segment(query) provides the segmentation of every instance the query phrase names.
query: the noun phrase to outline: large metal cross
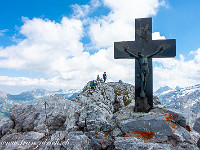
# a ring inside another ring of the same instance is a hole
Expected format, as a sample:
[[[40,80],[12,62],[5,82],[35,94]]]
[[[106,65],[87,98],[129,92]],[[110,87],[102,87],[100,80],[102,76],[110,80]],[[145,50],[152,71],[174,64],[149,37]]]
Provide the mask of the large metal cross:
[[[174,39],[160,40],[152,40],[152,18],[141,18],[139,19],[135,19],[135,41],[114,42],[114,58],[117,59],[134,59],[134,57],[131,57],[124,49],[124,45],[128,45],[129,49],[128,50],[132,53],[136,55],[140,52],[141,52],[145,55],[149,55],[153,53],[158,50],[159,47],[163,46],[163,51],[162,51],[154,56],[152,57],[154,58],[158,58],[175,57],[176,55],[176,40]],[[153,77],[152,62],[152,58],[148,58],[149,75],[146,84],[146,89],[145,91],[148,103],[149,107],[150,105],[150,107],[149,111],[153,106]],[[140,82],[141,84],[141,78],[137,77],[140,71],[140,67],[139,63],[135,58],[135,99],[136,101],[138,97],[140,97],[141,88]]]

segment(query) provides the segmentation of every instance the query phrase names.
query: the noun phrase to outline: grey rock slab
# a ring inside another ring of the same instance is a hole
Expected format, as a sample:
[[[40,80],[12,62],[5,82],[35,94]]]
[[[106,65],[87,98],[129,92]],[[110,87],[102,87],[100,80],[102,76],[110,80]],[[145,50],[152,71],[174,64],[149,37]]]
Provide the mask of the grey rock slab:
[[[148,143],[136,138],[132,137],[116,137],[116,139],[114,143],[115,147],[116,150],[155,150],[153,149],[158,150],[198,150],[198,147],[196,145],[185,143],[180,144],[176,146],[170,145],[171,144],[154,143]]]
[[[40,140],[44,137],[45,137],[45,134],[44,133],[32,132],[27,132],[23,133],[14,133],[6,135],[3,136],[0,141],[1,145],[0,143],[0,149],[10,150],[13,149],[11,150],[18,149],[31,149],[36,148]]]
[[[0,134],[3,135],[14,127],[14,122],[8,118],[4,118],[0,120]]]
[[[175,131],[174,135],[175,134],[178,135],[180,138],[180,142],[183,142],[181,143],[186,142],[192,143],[191,137],[189,132],[184,128],[181,126],[179,126]]]
[[[23,131],[23,132],[27,131],[31,131],[46,132],[47,128],[49,130],[56,130],[65,126],[67,127],[65,128],[73,128],[74,125],[77,120],[75,113],[76,112],[78,107],[79,107],[76,103],[65,99],[64,97],[59,95],[54,95],[56,96],[51,96],[41,101],[36,105],[35,106],[31,105],[17,105],[10,109],[10,119],[14,121],[15,127],[15,129],[19,132]]]
[[[88,149],[89,142],[89,138],[84,134],[81,132],[71,132],[68,134],[69,135],[65,137],[65,141],[66,145],[64,146],[66,150],[84,150]]]
[[[200,117],[196,119],[194,124],[193,128],[196,132],[200,133]]]
[[[185,142],[183,143],[179,143],[175,148],[174,146],[174,150],[198,150],[200,149],[196,146],[198,145],[190,144],[189,144]]]
[[[197,146],[200,150],[200,137],[199,140],[197,142]]]
[[[153,147],[156,150],[171,150],[170,145],[166,144],[150,143],[144,143],[144,141],[138,139],[133,137],[116,137],[116,139],[114,143],[115,147],[116,150],[153,150]]]
[[[178,110],[174,109],[169,109],[168,113],[171,114],[172,119],[181,126],[184,127],[186,127],[187,123],[185,116],[184,118],[184,113],[183,113]]]
[[[163,116],[159,115],[147,115],[145,116],[140,118],[125,120],[119,123],[119,126],[122,131],[127,134],[128,133],[136,131],[137,132],[144,132],[142,131],[149,132],[154,132],[152,133],[156,136],[154,137],[160,139],[162,137],[165,141],[166,139],[165,137],[171,136],[173,135],[172,130],[169,124]]]
[[[34,110],[33,105],[15,105],[14,107],[10,109],[9,118],[14,121],[15,125],[15,129],[18,131],[23,131],[23,128],[25,131],[30,130],[34,129],[33,128],[33,123],[34,119],[31,119],[35,117],[35,112],[34,114],[35,108]],[[24,127],[25,124],[25,130],[23,127]]]
[[[112,136],[117,137],[120,133],[121,135],[121,130],[119,128],[115,128],[111,133]]]
[[[92,136],[89,144],[89,149],[105,149],[109,147],[111,148],[113,145],[113,138],[112,140],[111,136],[108,135],[103,132],[99,132],[94,136]]]

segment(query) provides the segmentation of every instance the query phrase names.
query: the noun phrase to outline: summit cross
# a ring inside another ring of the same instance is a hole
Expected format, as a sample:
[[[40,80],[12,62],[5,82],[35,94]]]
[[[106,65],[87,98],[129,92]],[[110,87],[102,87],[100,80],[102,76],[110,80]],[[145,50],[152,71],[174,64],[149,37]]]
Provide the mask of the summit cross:
[[[153,75],[152,62],[152,58],[164,58],[175,57],[176,55],[176,39],[172,39],[152,40],[152,18],[138,18],[140,19],[135,19],[135,41],[114,42],[114,58],[117,59],[134,59],[135,57],[135,102],[136,106],[135,107],[137,113],[137,106],[138,108],[139,112],[146,112],[150,111],[153,107]],[[144,102],[140,102],[145,100],[146,98],[147,104],[148,105],[144,106]],[[140,107],[144,107],[145,108],[140,109]],[[141,58],[143,59],[138,59]]]

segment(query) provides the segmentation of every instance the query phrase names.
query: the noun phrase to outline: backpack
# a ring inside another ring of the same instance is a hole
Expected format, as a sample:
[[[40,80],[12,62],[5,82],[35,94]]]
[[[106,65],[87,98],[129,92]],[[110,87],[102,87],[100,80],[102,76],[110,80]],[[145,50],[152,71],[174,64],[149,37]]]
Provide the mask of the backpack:
[[[103,78],[106,78],[107,77],[105,73],[103,74]]]
[[[95,84],[92,80],[90,83],[90,86],[95,86]]]

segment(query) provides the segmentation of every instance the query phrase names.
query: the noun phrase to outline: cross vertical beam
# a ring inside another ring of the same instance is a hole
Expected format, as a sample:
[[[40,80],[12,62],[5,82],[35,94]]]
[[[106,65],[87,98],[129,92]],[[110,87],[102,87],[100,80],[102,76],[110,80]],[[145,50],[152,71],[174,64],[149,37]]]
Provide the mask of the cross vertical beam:
[[[114,42],[114,58],[117,59],[134,59],[130,54],[125,51],[124,46],[128,45],[128,49],[131,53],[137,55],[139,51],[140,52],[144,54],[146,56],[150,55],[154,53],[161,47],[163,47],[163,51],[156,54],[153,58],[158,58],[175,57],[176,55],[176,40],[174,39],[160,40],[152,40],[152,18],[140,18],[135,20],[135,41]],[[152,58],[148,58],[148,64],[149,74],[146,83],[146,88],[145,92],[148,103],[149,107],[150,105],[150,107],[149,111],[153,106],[153,75],[152,62]],[[136,77],[140,72],[141,71],[141,67],[138,61],[138,60],[135,59],[135,98],[136,102],[140,97],[141,87],[141,78]]]

